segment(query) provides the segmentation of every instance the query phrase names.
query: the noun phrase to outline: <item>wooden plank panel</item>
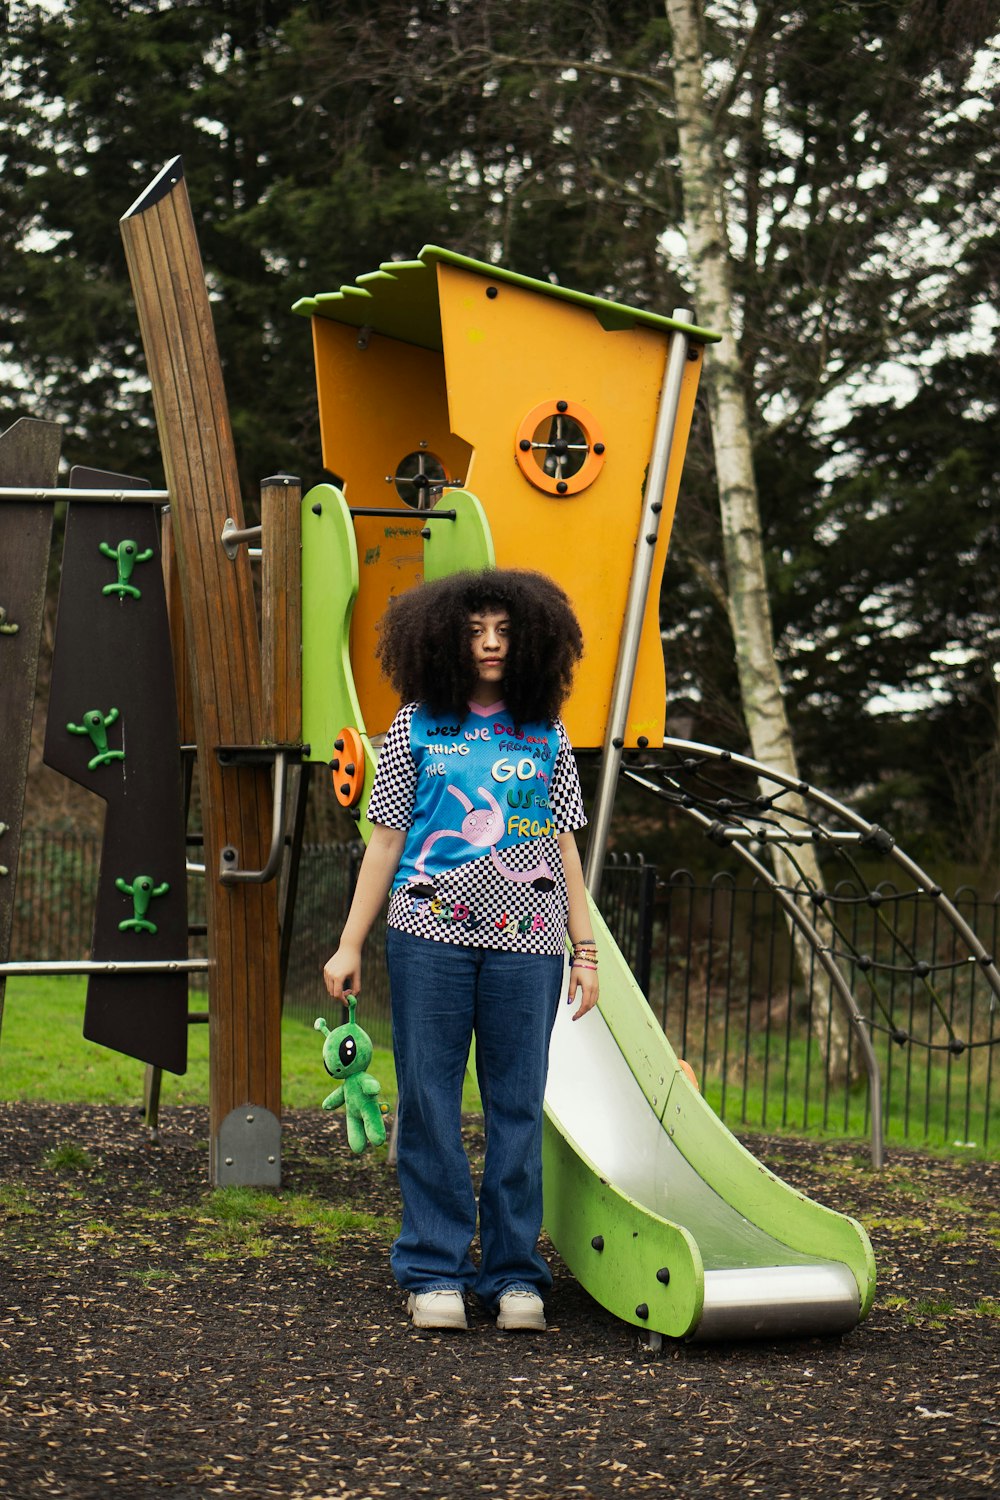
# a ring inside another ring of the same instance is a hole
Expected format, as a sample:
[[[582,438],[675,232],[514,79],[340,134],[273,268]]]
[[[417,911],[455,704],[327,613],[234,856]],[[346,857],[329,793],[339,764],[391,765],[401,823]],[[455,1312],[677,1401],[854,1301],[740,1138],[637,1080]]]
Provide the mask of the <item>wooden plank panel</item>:
[[[219,768],[214,752],[218,745],[254,745],[261,739],[260,654],[249,562],[243,550],[231,563],[218,541],[227,516],[244,525],[232,435],[203,271],[181,163],[171,162],[121,221],[121,226],[153,390],[158,428],[171,497],[174,542],[181,583],[197,737],[205,830],[210,962],[210,1101],[213,1181],[223,1175],[217,1152],[219,1128],[229,1112],[248,1103],[280,1113],[280,1010],[276,885],[221,885],[215,877],[224,845],[237,847],[241,868],[261,868],[270,845],[271,783],[267,767]]]
[[[187,659],[186,639],[184,630],[183,603],[180,577],[173,540],[173,525],[169,511],[162,518],[161,539],[161,558],[170,634],[181,744],[192,744],[196,742],[191,679]]]
[[[266,855],[265,841],[270,828],[270,793],[266,772],[233,769],[220,775],[209,754],[215,743],[255,743],[259,729],[259,668],[256,649],[256,622],[248,560],[244,552],[231,564],[218,542],[223,520],[230,515],[241,527],[243,516],[221,374],[211,335],[211,320],[186,194],[171,193],[153,207],[148,229],[150,247],[155,251],[154,228],[160,228],[162,259],[174,269],[171,285],[178,291],[173,308],[177,329],[168,329],[170,369],[177,398],[176,422],[192,439],[185,447],[190,512],[199,536],[192,589],[185,581],[185,592],[204,604],[198,630],[192,632],[196,700],[208,717],[198,734],[207,825],[206,862],[213,871],[224,843],[236,844],[244,867],[260,867]],[[220,1096],[233,1106],[245,1102],[268,1103],[259,1093],[262,1068],[252,1057],[252,1043],[264,1040],[264,1028],[253,1015],[255,966],[247,958],[261,941],[260,927],[252,920],[253,892],[239,886],[219,892],[219,906],[225,908],[228,943],[219,946],[219,967],[233,975],[228,1019],[219,1015],[215,1035]],[[212,696],[200,687],[200,663],[212,663]],[[181,509],[175,511],[183,578]],[[212,808],[221,804],[221,818],[214,817]],[[158,269],[155,253],[151,257],[154,276]],[[178,359],[178,344],[187,360]]]
[[[8,872],[0,875],[0,961],[8,959],[29,753],[53,514],[51,504],[16,501],[0,506],[0,607],[5,611],[0,621],[0,723],[3,737],[0,752],[0,823],[7,825],[0,835],[0,865]],[[0,484],[11,487],[55,485],[62,433],[58,424],[23,418],[17,421],[0,436]],[[0,1019],[2,1023],[5,978],[0,974]]]
[[[278,475],[261,483],[262,567],[262,660],[264,740],[278,744],[300,743],[302,723],[301,692],[301,482],[289,475]]]

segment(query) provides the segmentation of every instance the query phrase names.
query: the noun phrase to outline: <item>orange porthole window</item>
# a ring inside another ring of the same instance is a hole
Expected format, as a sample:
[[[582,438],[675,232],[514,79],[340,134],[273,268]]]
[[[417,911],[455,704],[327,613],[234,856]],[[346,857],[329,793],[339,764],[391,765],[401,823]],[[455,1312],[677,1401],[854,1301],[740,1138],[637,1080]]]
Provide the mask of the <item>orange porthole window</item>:
[[[363,793],[365,773],[364,749],[359,732],[352,728],[344,728],[339,732],[334,743],[335,754],[330,763],[335,796],[342,807],[349,808],[357,806]]]
[[[604,464],[605,446],[600,426],[587,408],[568,400],[560,399],[541,403],[528,412],[521,423],[515,438],[515,457],[521,471],[531,484],[544,492],[561,497],[577,494],[594,482]]]

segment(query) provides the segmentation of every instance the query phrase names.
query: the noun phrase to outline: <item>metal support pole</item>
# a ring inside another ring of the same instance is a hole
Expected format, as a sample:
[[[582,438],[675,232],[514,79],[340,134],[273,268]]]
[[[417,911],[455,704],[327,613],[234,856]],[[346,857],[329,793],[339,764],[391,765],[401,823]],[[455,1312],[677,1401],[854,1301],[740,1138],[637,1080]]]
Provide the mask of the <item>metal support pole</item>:
[[[196,958],[177,960],[137,960],[133,961],[83,960],[40,960],[10,961],[0,964],[0,975],[24,977],[43,976],[143,974],[185,972],[207,972],[210,960]]]
[[[597,901],[621,761],[630,702],[660,520],[689,341],[687,335],[676,329],[672,336],[664,372],[641,518],[635,544],[635,552],[601,765],[584,868],[585,883],[593,899]],[[679,323],[690,323],[690,311],[678,308],[671,316]]]
[[[171,493],[167,490],[109,490],[62,487],[48,488],[26,487],[1,487],[0,492],[0,501],[11,501],[56,502],[60,501],[112,503],[169,504]]]

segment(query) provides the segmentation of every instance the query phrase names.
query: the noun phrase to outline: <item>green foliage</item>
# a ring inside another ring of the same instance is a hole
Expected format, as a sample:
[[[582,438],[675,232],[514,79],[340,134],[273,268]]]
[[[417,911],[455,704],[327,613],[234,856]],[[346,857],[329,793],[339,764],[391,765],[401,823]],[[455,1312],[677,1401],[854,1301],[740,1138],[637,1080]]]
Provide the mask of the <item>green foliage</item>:
[[[945,847],[994,870],[1000,855],[1000,821],[995,794],[999,732],[995,667],[1000,657],[1000,525],[995,501],[1000,473],[992,427],[1000,396],[995,359],[978,353],[939,361],[934,386],[924,386],[903,406],[887,401],[864,406],[842,430],[841,450],[852,457],[853,471],[834,481],[802,511],[802,545],[789,550],[772,598],[789,691],[806,756],[836,788],[866,787],[870,816],[893,825],[915,815],[921,827],[958,823]],[[842,731],[832,745],[828,726],[831,715],[837,715]],[[809,620],[810,639],[801,636],[804,619]]]
[[[4,58],[0,150],[0,403],[66,423],[65,458],[160,478],[153,414],[115,221],[173,153],[182,154],[211,293],[245,497],[277,469],[322,477],[308,329],[289,305],[436,241],[528,273],[663,311],[686,303],[670,47],[662,0],[556,0],[512,6],[502,0],[269,0],[266,5],[162,5],[159,0],[69,0],[12,7]],[[936,829],[947,852],[995,864],[998,849],[996,660],[995,361],[982,333],[996,299],[995,194],[997,73],[982,62],[997,22],[993,7],[903,0],[781,7],[711,0],[703,7],[708,85],[726,186],[726,215],[743,372],[754,433],[777,645],[804,770],[864,795],[875,814]],[[738,746],[746,742],[729,624],[709,433],[697,415],[662,601],[672,715],[693,718],[695,736]]]
[[[75,1173],[91,1171],[94,1162],[87,1150],[72,1142],[65,1142],[48,1153],[45,1159],[45,1165],[54,1172],[71,1172]]]
[[[307,1232],[328,1257],[345,1234],[361,1232],[390,1240],[399,1233],[399,1223],[393,1218],[328,1206],[305,1194],[283,1194],[279,1196],[250,1187],[229,1187],[218,1189],[203,1197],[189,1229],[187,1243],[192,1253],[208,1261],[223,1261],[235,1258],[265,1259],[275,1248],[274,1229],[291,1228]]]
[[[399,153],[415,123],[363,80],[352,84],[343,58],[323,75],[309,49],[323,6],[162,6],[152,0],[105,5],[93,0],[72,0],[57,11],[42,5],[19,5],[13,18],[5,67],[11,102],[0,135],[7,163],[0,190],[0,341],[0,347],[23,371],[0,392],[6,405],[67,422],[64,457],[160,479],[151,407],[115,222],[170,156],[182,155],[209,284],[245,492],[252,497],[264,475],[284,469],[316,477],[320,462],[308,328],[288,312],[297,295],[335,285],[393,255],[412,255],[448,215],[443,190],[418,172],[401,178]],[[363,31],[363,18],[352,11],[350,24]]]

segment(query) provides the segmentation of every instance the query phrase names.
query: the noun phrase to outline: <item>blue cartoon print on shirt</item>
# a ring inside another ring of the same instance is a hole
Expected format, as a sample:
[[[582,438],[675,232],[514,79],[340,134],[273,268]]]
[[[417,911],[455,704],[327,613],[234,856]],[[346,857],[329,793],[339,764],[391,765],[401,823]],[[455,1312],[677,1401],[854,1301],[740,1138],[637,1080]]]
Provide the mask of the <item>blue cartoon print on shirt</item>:
[[[561,834],[583,826],[585,817],[574,758],[561,723],[516,723],[503,705],[471,706],[465,717],[435,716],[423,705],[411,704],[400,709],[382,745],[368,812],[371,822],[405,830],[406,835],[390,898],[388,925],[414,936],[474,946],[561,955],[564,947],[567,901],[559,841]]]
[[[452,784],[445,789],[462,804],[466,813],[459,829],[439,829],[428,835],[423,844],[416,862],[416,871],[422,877],[426,876],[426,861],[430,850],[437,841],[444,838],[460,839],[475,848],[489,848],[491,863],[507,879],[518,883],[530,882],[536,890],[551,890],[554,884],[552,870],[543,855],[532,869],[515,870],[504,864],[496,850],[507,829],[504,812],[491,792],[479,785],[477,793],[490,806],[477,808],[465,793]]]

